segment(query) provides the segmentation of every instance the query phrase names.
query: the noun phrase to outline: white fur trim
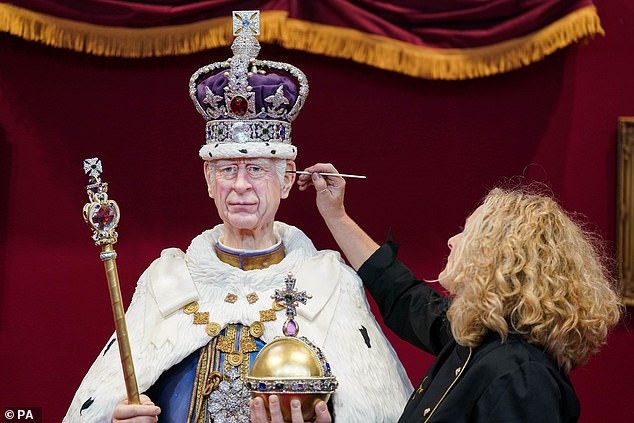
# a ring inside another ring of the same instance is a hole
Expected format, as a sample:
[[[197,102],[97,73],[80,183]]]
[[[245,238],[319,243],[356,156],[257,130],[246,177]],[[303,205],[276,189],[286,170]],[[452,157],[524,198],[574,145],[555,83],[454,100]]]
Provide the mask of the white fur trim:
[[[294,160],[297,155],[297,147],[291,144],[276,142],[245,142],[243,143],[223,143],[205,144],[199,151],[199,156],[205,160],[212,160],[229,158],[254,157],[277,158]]]

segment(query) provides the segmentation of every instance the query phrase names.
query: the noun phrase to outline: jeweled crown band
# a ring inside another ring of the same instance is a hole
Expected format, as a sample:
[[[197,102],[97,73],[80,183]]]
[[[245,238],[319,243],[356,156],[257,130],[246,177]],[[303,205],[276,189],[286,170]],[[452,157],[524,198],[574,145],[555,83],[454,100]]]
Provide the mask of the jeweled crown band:
[[[233,142],[240,143],[260,141],[261,142],[291,143],[291,124],[285,121],[260,119],[244,120],[226,120],[218,120],[206,122],[206,143],[213,143]]]
[[[202,146],[199,152],[200,157],[205,160],[214,160],[224,158],[251,157],[262,157],[294,160],[297,155],[297,147],[291,144],[291,124],[287,122],[274,120],[219,120],[207,122],[206,139],[206,144]]]

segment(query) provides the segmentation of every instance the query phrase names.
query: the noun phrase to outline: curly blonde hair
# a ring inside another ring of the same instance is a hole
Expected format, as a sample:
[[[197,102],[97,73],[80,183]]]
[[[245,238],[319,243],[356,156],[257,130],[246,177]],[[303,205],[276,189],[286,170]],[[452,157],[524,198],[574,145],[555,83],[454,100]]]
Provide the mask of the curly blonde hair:
[[[473,347],[478,346],[488,331],[498,332],[504,341],[510,332],[519,334],[531,343],[542,348],[553,357],[561,368],[567,372],[586,361],[605,342],[609,330],[619,322],[623,306],[613,288],[613,282],[604,264],[598,237],[586,231],[569,216],[552,198],[522,190],[506,190],[495,188],[487,195],[479,209],[467,220],[461,243],[455,249],[446,269],[453,285],[458,287],[448,313],[453,334],[458,343]]]

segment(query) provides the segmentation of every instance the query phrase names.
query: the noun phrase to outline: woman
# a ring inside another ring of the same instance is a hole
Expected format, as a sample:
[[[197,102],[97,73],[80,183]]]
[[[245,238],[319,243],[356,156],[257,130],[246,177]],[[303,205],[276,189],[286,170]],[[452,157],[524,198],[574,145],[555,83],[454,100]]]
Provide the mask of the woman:
[[[596,239],[581,228],[551,198],[522,191],[492,190],[465,223],[464,230],[449,240],[450,253],[446,267],[439,276],[439,281],[451,294],[452,298],[445,298],[414,276],[396,257],[398,246],[390,240],[380,247],[346,214],[343,202],[345,183],[341,177],[322,177],[318,172],[338,172],[331,164],[319,164],[305,169],[313,174],[299,178],[300,191],[315,185],[319,210],[340,247],[376,301],[386,324],[402,338],[437,357],[424,378],[412,394],[399,422],[576,422],[581,408],[567,373],[585,362],[605,342],[609,329],[619,321],[622,307],[598,251]]]

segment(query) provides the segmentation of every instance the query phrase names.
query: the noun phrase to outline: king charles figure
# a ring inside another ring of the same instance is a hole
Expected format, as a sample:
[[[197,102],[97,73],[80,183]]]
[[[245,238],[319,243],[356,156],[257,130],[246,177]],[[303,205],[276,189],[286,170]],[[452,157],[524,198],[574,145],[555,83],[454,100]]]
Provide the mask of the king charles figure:
[[[255,35],[259,35],[259,16],[256,11],[234,12],[233,58],[202,67],[192,75],[189,88],[196,109],[206,120],[206,143],[198,153],[204,161],[204,175],[222,223],[194,238],[185,253],[177,248],[165,249],[140,277],[126,315],[130,344],[140,392],[144,392],[161,410],[159,422],[249,422],[249,396],[245,381],[258,352],[281,333],[285,318],[282,306],[271,299],[276,289],[283,288],[288,274],[294,275],[296,287],[309,293],[313,298],[298,309],[296,319],[304,336],[322,349],[339,384],[329,403],[335,423],[396,422],[412,389],[406,373],[370,311],[361,281],[353,270],[344,263],[337,252],[317,249],[300,229],[274,220],[281,199],[287,198],[293,184],[297,148],[291,141],[291,125],[309,94],[306,76],[291,64],[256,59],[260,47]],[[86,374],[63,421],[68,422],[110,422],[116,406],[127,396],[114,334]],[[231,381],[231,390],[219,389],[222,381]]]

